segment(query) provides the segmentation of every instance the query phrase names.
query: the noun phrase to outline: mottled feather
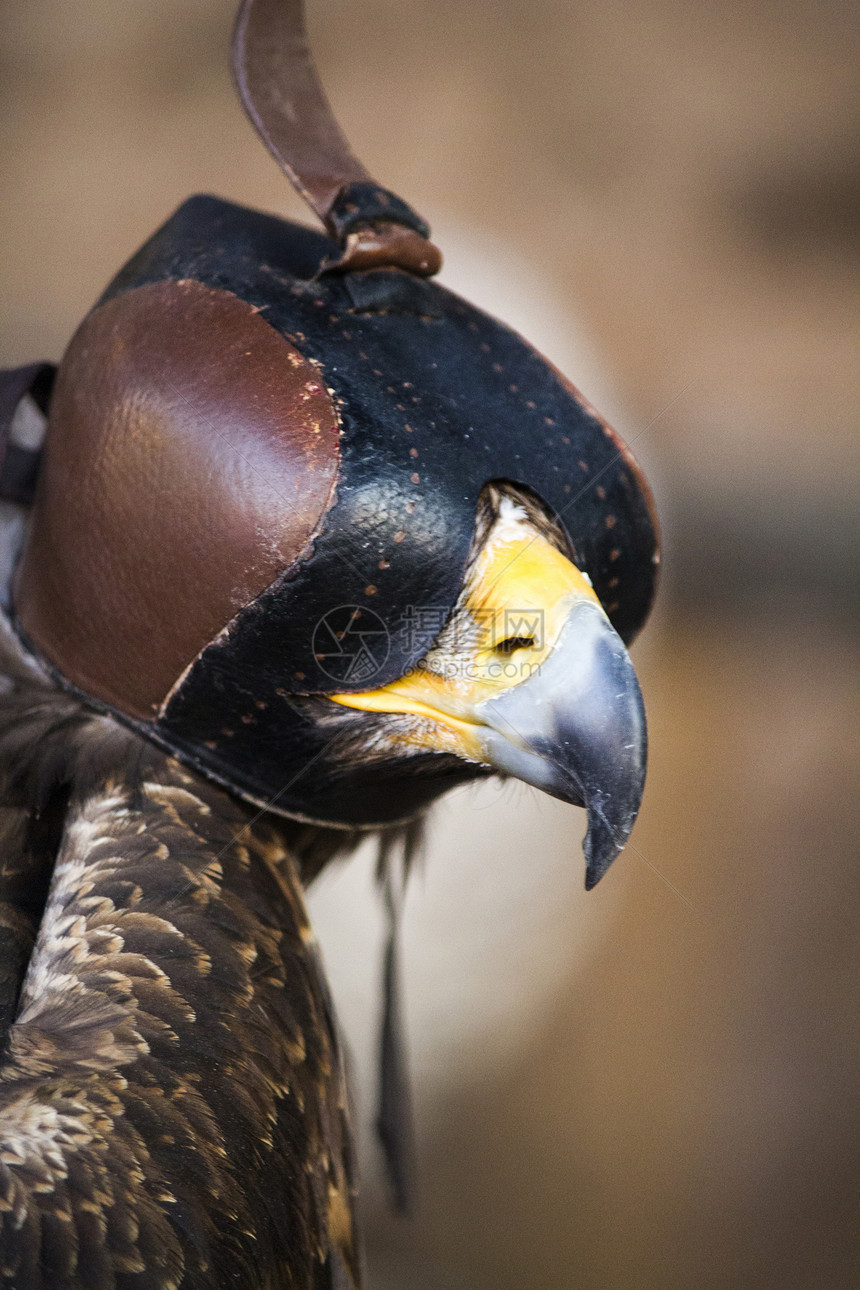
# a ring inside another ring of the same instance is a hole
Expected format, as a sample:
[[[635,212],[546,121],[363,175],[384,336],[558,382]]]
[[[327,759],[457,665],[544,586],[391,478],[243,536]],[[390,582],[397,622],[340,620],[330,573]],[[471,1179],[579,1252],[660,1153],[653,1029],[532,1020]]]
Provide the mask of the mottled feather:
[[[229,1285],[239,1290],[358,1287],[352,1160],[343,1064],[318,954],[305,914],[300,877],[281,830],[105,717],[94,715],[29,665],[6,631],[0,663],[6,679],[0,702],[0,916],[3,928],[0,987],[6,1030],[0,1073],[0,1283],[21,1290],[201,1290]]]

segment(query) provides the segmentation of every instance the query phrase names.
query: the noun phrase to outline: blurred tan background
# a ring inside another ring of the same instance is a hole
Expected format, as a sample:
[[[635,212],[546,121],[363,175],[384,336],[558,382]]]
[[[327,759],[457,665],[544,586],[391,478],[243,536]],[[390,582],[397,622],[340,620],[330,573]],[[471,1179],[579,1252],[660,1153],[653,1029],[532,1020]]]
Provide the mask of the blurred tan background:
[[[860,224],[858,10],[845,0],[641,0],[310,0],[310,27],[325,85],[355,148],[374,174],[426,214],[449,261],[444,279],[526,332],[612,417],[651,473],[665,528],[665,579],[659,608],[635,652],[649,713],[652,749],[648,791],[632,845],[589,898],[582,893],[581,814],[516,786],[461,793],[437,810],[427,862],[407,898],[404,961],[421,1164],[419,1216],[407,1223],[387,1216],[369,1129],[379,933],[366,855],[322,881],[312,901],[355,1057],[366,1179],[365,1204],[370,1290],[852,1290],[860,1284],[860,976],[858,957],[856,501]],[[76,324],[117,268],[186,194],[202,190],[310,220],[243,119],[226,72],[231,0],[5,0],[0,9],[2,227],[0,365],[58,356]]]

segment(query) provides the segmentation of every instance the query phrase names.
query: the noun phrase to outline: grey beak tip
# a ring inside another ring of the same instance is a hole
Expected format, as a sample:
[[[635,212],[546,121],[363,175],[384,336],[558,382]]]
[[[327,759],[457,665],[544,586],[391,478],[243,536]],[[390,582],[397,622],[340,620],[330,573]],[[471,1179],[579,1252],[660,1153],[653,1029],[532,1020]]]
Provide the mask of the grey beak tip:
[[[585,884],[585,891],[591,891],[604,876],[621,849],[613,845],[608,848],[601,848],[598,855],[594,856],[594,847],[588,844],[594,842],[591,837],[587,835],[585,849],[586,861]]]
[[[585,888],[588,892],[593,889],[605,874],[627,843],[629,835],[635,822],[642,786],[640,782],[635,804],[631,805],[620,821],[612,823],[590,811],[588,829],[583,846],[586,863]]]

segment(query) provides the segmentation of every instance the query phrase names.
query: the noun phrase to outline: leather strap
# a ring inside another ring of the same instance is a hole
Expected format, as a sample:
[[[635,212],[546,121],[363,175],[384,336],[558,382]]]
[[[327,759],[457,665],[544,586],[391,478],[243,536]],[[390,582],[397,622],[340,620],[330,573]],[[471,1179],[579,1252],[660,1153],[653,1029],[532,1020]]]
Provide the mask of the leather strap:
[[[33,500],[41,453],[37,450],[10,442],[12,424],[19,405],[26,395],[30,394],[42,412],[46,414],[57,366],[47,362],[37,362],[19,368],[0,370],[0,500],[29,504]]]
[[[438,272],[442,262],[440,251],[428,241],[429,227],[400,197],[377,185],[360,161],[355,157],[336,120],[315,69],[305,27],[303,0],[243,0],[237,17],[232,46],[232,68],[239,95],[255,128],[295,188],[315,211],[343,252],[338,260],[325,267],[341,271],[395,266],[424,277]]]
[[[399,983],[399,933],[405,881],[421,847],[422,823],[419,819],[401,829],[381,833],[377,864],[377,877],[383,893],[387,930],[383,961],[383,1007],[379,1041],[379,1092],[376,1128],[382,1151],[392,1203],[396,1212],[407,1215],[413,1212],[415,1193],[415,1136],[410,1083],[406,1054]]]

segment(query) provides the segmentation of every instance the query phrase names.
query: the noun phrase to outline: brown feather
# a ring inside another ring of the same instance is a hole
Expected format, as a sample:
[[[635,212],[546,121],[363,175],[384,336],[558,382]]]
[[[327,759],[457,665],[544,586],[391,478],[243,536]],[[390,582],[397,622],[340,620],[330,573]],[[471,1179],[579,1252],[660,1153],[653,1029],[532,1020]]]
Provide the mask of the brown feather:
[[[1,661],[9,686],[0,697],[0,838],[5,882],[3,976],[7,1012],[18,991],[21,964],[30,957],[0,1068],[0,1280],[16,1290],[203,1290],[226,1285],[255,1290],[360,1285],[354,1217],[355,1178],[342,1059],[317,951],[305,915],[300,878],[281,830],[118,726],[58,691],[23,660],[7,632]],[[58,851],[43,912],[37,890],[51,859],[51,828]]]

